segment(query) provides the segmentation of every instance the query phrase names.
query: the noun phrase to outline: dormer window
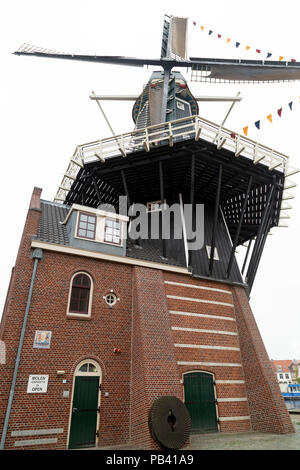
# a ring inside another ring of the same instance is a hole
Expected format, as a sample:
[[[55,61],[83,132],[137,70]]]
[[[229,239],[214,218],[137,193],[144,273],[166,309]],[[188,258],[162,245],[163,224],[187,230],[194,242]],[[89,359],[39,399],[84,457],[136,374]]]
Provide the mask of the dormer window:
[[[108,218],[105,218],[104,240],[106,242],[115,244],[120,245],[121,243],[121,226],[120,221]]]
[[[91,240],[95,240],[96,226],[96,217],[93,215],[81,212],[80,211],[79,216],[77,234],[77,236]]]

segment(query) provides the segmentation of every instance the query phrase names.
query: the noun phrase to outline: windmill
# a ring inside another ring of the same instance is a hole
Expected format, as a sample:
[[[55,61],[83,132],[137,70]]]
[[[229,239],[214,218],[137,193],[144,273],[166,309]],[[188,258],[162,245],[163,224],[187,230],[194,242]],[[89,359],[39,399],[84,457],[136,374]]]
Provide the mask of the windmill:
[[[183,258],[193,273],[215,278],[241,282],[234,256],[237,246],[249,242],[242,271],[248,266],[245,281],[251,289],[269,229],[282,223],[282,219],[288,217],[283,211],[291,207],[283,201],[292,197],[286,190],[296,186],[286,178],[298,171],[289,167],[287,156],[243,137],[221,126],[199,117],[197,101],[206,98],[193,96],[182,74],[173,68],[192,68],[192,78],[199,81],[252,82],[288,81],[300,79],[300,62],[294,62],[243,60],[187,57],[187,19],[165,15],[160,58],[156,59],[108,56],[65,54],[24,44],[15,54],[19,55],[139,67],[148,66],[158,66],[162,70],[153,72],[147,84],[139,96],[90,96],[99,103],[104,99],[135,100],[133,111],[135,130],[129,133],[77,146],[54,200],[70,204],[78,202],[95,207],[104,202],[116,205],[117,196],[124,194],[132,201],[148,202],[152,199],[174,201],[179,196],[192,204],[205,203],[208,207],[206,225],[209,232],[204,236],[209,260],[202,249],[198,254],[190,252],[187,242],[181,248],[175,240],[167,244],[162,240],[162,258],[170,258],[181,263]],[[145,166],[145,179],[138,174],[138,167],[147,161],[150,150],[152,154],[152,164],[156,166],[155,174]],[[172,182],[167,179],[164,170],[171,152],[175,153],[172,158]],[[242,98],[237,97],[219,99],[235,102]],[[250,261],[248,259],[252,242],[254,244]],[[174,199],[174,186],[180,189]],[[216,244],[222,253],[219,259]],[[135,176],[131,170],[137,164]]]

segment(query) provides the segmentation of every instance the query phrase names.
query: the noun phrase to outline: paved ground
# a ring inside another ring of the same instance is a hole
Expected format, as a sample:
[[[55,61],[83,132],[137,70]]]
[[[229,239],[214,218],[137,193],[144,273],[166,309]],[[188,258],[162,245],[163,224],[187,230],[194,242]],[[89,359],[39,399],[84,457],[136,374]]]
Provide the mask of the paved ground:
[[[300,450],[300,409],[299,412],[290,415],[295,428],[295,434],[283,435],[264,433],[259,433],[255,432],[234,434],[230,433],[203,434],[191,436],[191,444],[183,450]],[[99,447],[98,450],[137,450],[137,447],[126,445],[122,446],[108,447]]]
[[[192,450],[300,450],[300,414],[291,414],[296,433],[294,434],[283,435],[252,432],[251,433],[229,434],[220,433],[216,434],[211,434],[192,436],[191,439],[191,443],[187,449]]]

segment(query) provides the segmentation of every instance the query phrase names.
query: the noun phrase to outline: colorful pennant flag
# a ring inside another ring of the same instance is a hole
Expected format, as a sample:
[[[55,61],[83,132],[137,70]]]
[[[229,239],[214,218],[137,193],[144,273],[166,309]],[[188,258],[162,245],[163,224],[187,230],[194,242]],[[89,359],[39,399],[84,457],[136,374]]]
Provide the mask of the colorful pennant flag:
[[[240,42],[236,41],[235,43],[235,47],[238,48],[241,44]],[[267,56],[266,57],[267,59],[271,57],[273,53],[267,52]],[[250,50],[252,46],[246,45],[245,48],[246,51]],[[260,49],[255,49],[256,53],[261,54],[262,50]],[[283,61],[284,57],[285,56],[279,56],[279,61]],[[228,44],[231,40],[231,38],[227,38],[226,40],[226,44]],[[211,35],[213,34],[213,30],[207,30],[209,31],[209,35]],[[223,35],[219,34],[216,36],[220,39],[222,36]],[[296,62],[296,59],[290,59],[291,62]],[[204,31],[204,26],[200,26],[201,30]],[[196,26],[197,23],[194,20],[193,23]]]
[[[259,120],[255,122],[255,126],[259,129],[260,129],[260,120]]]
[[[272,122],[272,114],[269,114],[267,117],[267,118],[270,122],[271,124]]]
[[[232,132],[230,135],[231,138],[234,139],[236,138],[236,134]]]
[[[282,112],[282,108],[278,109],[277,114],[278,112],[279,117],[281,117]]]
[[[288,104],[290,108],[291,111],[292,109],[293,102],[291,102]]]
[[[247,126],[243,128],[243,131],[246,136],[247,136],[248,132],[248,126]]]

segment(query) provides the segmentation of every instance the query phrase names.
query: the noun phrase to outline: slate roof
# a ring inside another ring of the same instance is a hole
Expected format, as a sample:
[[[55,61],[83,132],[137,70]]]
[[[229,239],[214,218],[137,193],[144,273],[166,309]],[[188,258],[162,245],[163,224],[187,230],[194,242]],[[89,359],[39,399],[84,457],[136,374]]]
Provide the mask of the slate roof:
[[[41,217],[38,232],[36,239],[40,241],[57,244],[64,245],[69,245],[69,241],[66,226],[60,223],[64,221],[71,207],[52,202],[41,200]]]

